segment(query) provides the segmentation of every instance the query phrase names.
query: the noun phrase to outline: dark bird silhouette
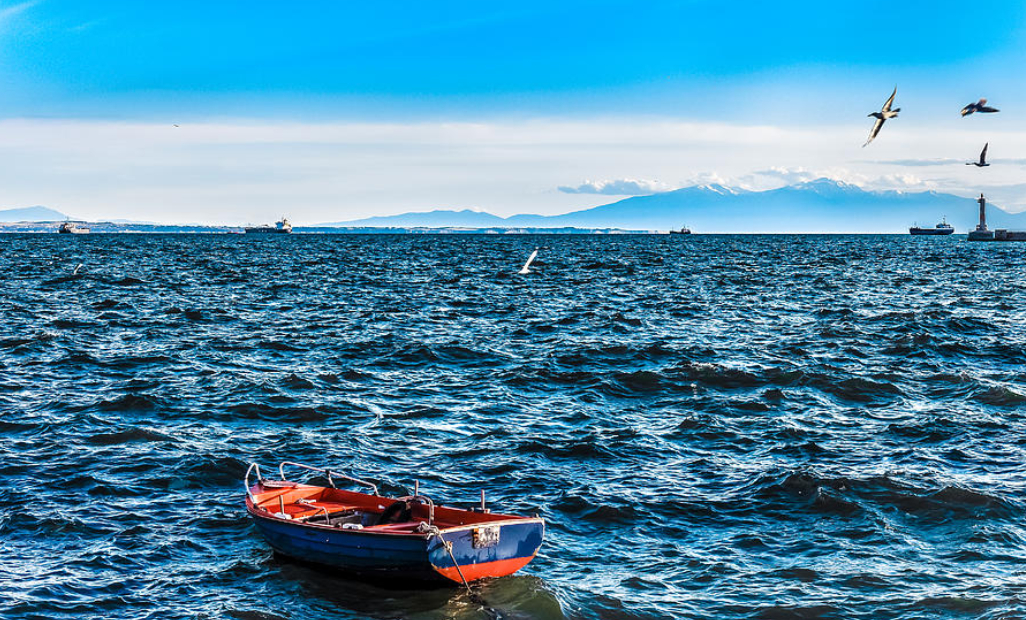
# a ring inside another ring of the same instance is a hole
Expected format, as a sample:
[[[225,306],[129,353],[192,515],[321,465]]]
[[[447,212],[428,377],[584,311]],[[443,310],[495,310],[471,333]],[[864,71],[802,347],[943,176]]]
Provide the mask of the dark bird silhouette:
[[[987,98],[982,98],[976,103],[971,103],[965,106],[961,111],[961,115],[964,117],[972,114],[976,112],[987,113],[995,113],[1000,111],[995,108],[987,106]]]
[[[888,119],[898,117],[899,108],[892,110],[890,109],[896,94],[896,86],[891,95],[883,106],[880,112],[871,113],[867,116],[873,117],[877,119],[872,128],[868,138],[863,147],[869,144],[879,133],[884,123]]]
[[[985,167],[991,165],[986,162],[986,157],[989,144],[990,143],[986,143],[979,157],[979,162],[966,162],[966,165],[974,165],[978,167]]]

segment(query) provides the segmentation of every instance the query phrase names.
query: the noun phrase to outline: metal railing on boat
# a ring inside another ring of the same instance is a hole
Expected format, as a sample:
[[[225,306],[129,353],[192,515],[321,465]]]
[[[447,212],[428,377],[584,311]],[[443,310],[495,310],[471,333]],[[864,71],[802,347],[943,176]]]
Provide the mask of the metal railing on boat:
[[[379,491],[376,484],[353,477],[325,468],[319,468],[299,463],[284,461],[279,466],[280,481],[266,480],[262,477],[259,464],[255,462],[251,463],[244,477],[244,481],[247,497],[255,504],[256,500],[251,491],[251,487],[249,482],[250,474],[255,470],[258,481],[264,484],[282,482],[288,482],[283,471],[285,466],[297,467],[324,474],[332,488],[337,488],[333,478],[340,478],[361,485],[369,487],[375,496],[380,496]]]
[[[286,465],[305,469],[325,474],[328,481],[332,488],[337,488],[333,480],[333,477],[347,480],[371,488],[375,496],[379,496],[378,487],[373,483],[339,473],[339,472],[324,468],[319,468],[299,463],[286,461],[280,464],[279,469],[281,480],[286,480],[284,473],[284,468]]]

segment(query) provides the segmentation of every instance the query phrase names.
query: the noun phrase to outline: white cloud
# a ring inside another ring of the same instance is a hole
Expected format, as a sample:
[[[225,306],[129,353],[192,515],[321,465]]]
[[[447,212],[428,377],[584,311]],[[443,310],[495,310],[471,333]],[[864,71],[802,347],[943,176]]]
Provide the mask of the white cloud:
[[[935,185],[914,175],[902,173],[891,173],[873,176],[843,167],[837,167],[818,169],[775,167],[771,167],[767,169],[757,170],[737,178],[734,182],[737,187],[758,191],[782,186],[799,184],[823,178],[859,187],[866,190],[932,189]]]
[[[949,166],[956,163],[962,163],[961,161],[951,158],[936,158],[932,159],[901,159],[889,161],[869,162],[870,163],[883,164],[897,166],[913,167],[936,166]]]
[[[640,179],[626,179],[594,181],[587,180],[576,187],[564,186],[557,187],[560,192],[571,194],[595,194],[628,196],[649,195],[669,191],[676,188],[660,181]]]
[[[399,212],[471,207],[504,216],[520,213],[560,214],[612,201],[602,197],[652,193],[694,185],[718,185],[758,191],[824,177],[870,189],[935,189],[969,197],[992,188],[1005,194],[1001,207],[1024,200],[1012,188],[1021,181],[1022,167],[1000,163],[980,170],[963,164],[978,154],[984,130],[896,129],[863,150],[864,129],[861,125],[788,128],[641,119],[600,119],[473,122],[338,122],[308,123],[266,119],[187,123],[174,118],[160,123],[26,119],[0,120],[0,209],[40,204],[82,217],[235,224],[267,222],[284,214],[297,223],[347,220]],[[1026,131],[1005,131],[996,155],[1011,158],[1026,154]],[[952,164],[906,168],[893,162],[944,156]],[[600,179],[569,187],[568,180]]]
[[[701,186],[710,186],[717,185],[727,187],[743,187],[743,185],[738,179],[734,179],[720,174],[716,172],[702,172],[692,175],[684,181],[680,183],[678,187]]]
[[[1,25],[8,20],[39,4],[39,0],[30,0],[28,1],[2,8],[0,8],[0,25]]]
[[[917,176],[909,174],[894,173],[880,176],[873,180],[869,185],[882,189],[914,189],[918,190],[931,189],[935,187],[935,183],[925,181]]]
[[[752,185],[756,185],[760,183],[776,182],[782,185],[791,185],[814,180],[823,177],[836,179],[836,175],[831,175],[825,172],[814,172],[803,167],[791,168],[774,166],[767,169],[757,170],[744,177],[740,182]],[[756,190],[757,187],[750,187]]]

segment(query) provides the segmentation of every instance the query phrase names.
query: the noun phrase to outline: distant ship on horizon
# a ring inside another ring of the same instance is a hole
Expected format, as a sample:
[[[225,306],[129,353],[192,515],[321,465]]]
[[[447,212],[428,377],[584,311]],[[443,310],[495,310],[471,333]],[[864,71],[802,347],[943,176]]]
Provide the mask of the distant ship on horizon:
[[[283,217],[282,219],[276,222],[274,226],[266,225],[267,226],[245,227],[244,231],[248,234],[288,234],[292,232],[292,226],[287,219]]]
[[[669,233],[672,234],[676,234],[689,235],[691,234],[691,230],[686,226],[685,226],[678,230],[670,230]]]
[[[912,235],[951,235],[954,231],[954,227],[946,222],[946,217],[941,222],[937,224],[932,228],[924,228],[916,226],[910,227],[909,232]]]
[[[62,223],[58,231],[61,234],[89,234],[91,231],[89,227],[81,226],[71,221],[67,221]]]

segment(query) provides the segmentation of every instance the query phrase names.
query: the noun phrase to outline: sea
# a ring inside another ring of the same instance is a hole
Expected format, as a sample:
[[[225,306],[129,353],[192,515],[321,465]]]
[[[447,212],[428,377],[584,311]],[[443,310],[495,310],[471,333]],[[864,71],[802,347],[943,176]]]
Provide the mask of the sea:
[[[0,616],[7,620],[82,618],[289,620],[350,619],[1026,619],[1026,244],[969,243],[964,237],[784,235],[22,235],[0,235]],[[548,530],[538,557],[515,575],[476,584],[473,590],[364,583],[273,555],[245,513],[243,475],[253,461],[272,473],[285,460],[327,467],[378,483],[390,495],[406,494],[415,486],[440,504],[469,507],[485,496],[492,511],[543,516]],[[533,250],[540,252],[530,274],[517,274]]]

